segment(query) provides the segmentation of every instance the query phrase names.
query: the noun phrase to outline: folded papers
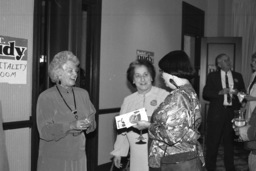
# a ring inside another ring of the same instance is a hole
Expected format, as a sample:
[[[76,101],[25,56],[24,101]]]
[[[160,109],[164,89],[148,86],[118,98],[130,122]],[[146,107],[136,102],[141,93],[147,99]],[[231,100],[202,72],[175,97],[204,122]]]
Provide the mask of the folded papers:
[[[145,108],[140,108],[142,109],[135,110],[131,112],[117,116],[115,117],[117,129],[128,128],[134,125],[136,125],[136,122],[142,120],[148,121],[148,116],[147,116]]]

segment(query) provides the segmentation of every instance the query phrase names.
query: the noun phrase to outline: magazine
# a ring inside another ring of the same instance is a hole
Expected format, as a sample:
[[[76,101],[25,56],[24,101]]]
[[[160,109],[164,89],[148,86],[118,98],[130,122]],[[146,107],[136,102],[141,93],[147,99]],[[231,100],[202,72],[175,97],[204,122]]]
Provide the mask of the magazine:
[[[117,116],[115,117],[117,129],[128,128],[136,124],[136,120],[137,121],[143,120],[148,121],[148,119],[145,108],[140,108],[142,109],[135,110],[131,112]]]

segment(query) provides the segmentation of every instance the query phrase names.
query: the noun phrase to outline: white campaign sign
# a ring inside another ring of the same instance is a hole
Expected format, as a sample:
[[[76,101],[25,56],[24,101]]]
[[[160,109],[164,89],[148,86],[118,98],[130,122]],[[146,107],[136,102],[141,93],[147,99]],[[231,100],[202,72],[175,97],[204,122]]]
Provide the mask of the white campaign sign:
[[[20,84],[26,84],[27,80],[27,61],[21,60],[16,60],[0,59],[0,83]]]

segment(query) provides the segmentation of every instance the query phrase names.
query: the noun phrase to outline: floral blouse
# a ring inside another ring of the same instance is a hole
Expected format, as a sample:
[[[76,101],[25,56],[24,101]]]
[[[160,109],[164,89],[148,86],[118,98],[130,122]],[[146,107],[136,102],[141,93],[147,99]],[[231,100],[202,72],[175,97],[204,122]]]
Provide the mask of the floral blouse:
[[[200,125],[201,121],[200,107],[200,103],[194,90],[190,84],[188,84],[183,86],[178,89],[172,91],[154,112],[152,116],[152,123],[149,129],[149,133],[152,143],[150,147],[149,162],[150,167],[154,167],[155,168],[160,167],[160,160],[162,156],[173,155],[188,152],[194,151],[198,151],[200,157],[203,164],[204,164],[203,153],[202,149],[198,141],[197,141],[200,136],[198,129]]]

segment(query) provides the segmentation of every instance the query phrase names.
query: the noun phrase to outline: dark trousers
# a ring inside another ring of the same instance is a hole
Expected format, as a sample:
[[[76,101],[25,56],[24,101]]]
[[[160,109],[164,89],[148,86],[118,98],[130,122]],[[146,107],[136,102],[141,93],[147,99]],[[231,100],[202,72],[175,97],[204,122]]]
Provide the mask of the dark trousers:
[[[149,171],[181,171],[183,170],[188,171],[192,170],[190,171],[206,171],[205,168],[201,167],[201,162],[199,158],[195,160],[194,161],[191,166],[191,162],[190,164],[184,163],[179,164],[181,165],[173,165],[172,168],[168,168],[168,166],[163,166],[160,168],[151,168],[150,166]]]
[[[203,171],[203,170],[200,159],[198,157],[187,161],[186,161],[178,163],[168,164],[163,164],[162,162],[161,167],[161,171]]]
[[[161,171],[161,168],[151,168],[150,166],[149,171]]]
[[[234,132],[233,130],[231,121],[233,117],[233,110],[225,107],[223,115],[225,115],[225,117],[224,118],[217,121],[208,121],[207,124],[206,145],[206,167],[207,171],[214,171],[216,168],[216,161],[218,153],[218,151],[221,140],[223,140],[224,156],[224,163],[226,170],[227,171],[233,171],[235,170],[234,163]]]

